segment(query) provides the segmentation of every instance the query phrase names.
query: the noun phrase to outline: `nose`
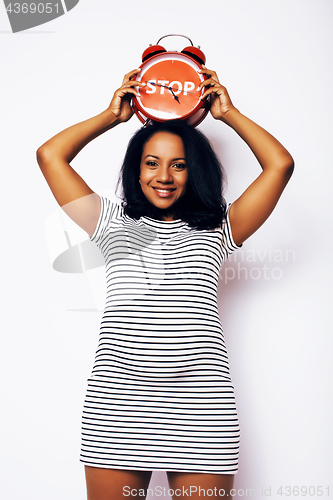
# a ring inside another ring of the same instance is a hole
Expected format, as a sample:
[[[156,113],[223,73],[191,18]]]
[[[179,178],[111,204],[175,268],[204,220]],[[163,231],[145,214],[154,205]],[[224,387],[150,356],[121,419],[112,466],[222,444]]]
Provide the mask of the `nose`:
[[[158,168],[157,179],[156,177],[157,182],[166,183],[171,183],[174,181],[173,180],[170,169],[169,170],[168,165],[161,165],[159,169]]]

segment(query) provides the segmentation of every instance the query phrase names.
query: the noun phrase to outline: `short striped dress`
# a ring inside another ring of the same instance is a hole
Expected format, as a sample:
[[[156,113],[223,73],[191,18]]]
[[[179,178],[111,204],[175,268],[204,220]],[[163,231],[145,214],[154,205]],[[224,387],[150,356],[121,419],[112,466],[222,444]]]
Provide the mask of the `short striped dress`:
[[[99,247],[105,259],[107,288],[106,305],[102,319],[96,356],[86,395],[83,412],[81,461],[88,466],[130,470],[154,470],[233,474],[237,472],[240,432],[224,337],[217,306],[217,289],[220,266],[237,247],[232,238],[228,216],[221,228],[210,230],[195,230],[182,220],[160,221],[144,216],[136,220],[125,215],[121,206],[101,196],[101,213],[95,232],[91,238]]]

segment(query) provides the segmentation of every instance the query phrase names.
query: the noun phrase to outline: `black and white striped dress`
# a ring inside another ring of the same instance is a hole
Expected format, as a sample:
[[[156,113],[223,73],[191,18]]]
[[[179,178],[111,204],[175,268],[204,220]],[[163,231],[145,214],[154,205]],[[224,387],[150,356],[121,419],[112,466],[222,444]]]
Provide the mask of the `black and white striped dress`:
[[[91,238],[102,251],[106,264],[107,296],[94,367],[89,381],[83,412],[81,461],[87,465],[104,468],[146,470],[158,470],[232,474],[237,472],[239,441],[239,428],[224,338],[217,307],[217,289],[220,267],[232,251],[238,247],[233,242],[228,218],[221,229],[197,231],[180,220],[159,221],[144,217],[136,220],[124,215],[121,207],[102,196],[102,208],[97,228]]]

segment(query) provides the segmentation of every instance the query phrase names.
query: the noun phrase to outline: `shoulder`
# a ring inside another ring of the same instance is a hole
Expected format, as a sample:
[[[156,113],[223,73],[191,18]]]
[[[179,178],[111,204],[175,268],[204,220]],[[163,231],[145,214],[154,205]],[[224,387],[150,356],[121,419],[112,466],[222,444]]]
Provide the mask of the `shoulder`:
[[[124,211],[120,202],[116,202],[105,196],[100,196],[100,212],[95,229],[90,238],[92,241],[99,242],[103,238],[106,229],[112,221],[116,221],[120,222],[124,217]]]
[[[229,213],[232,206],[232,204],[229,204],[227,208],[226,214],[221,226],[222,240],[222,247],[227,257],[235,250],[236,250],[242,247],[242,245],[238,245],[234,240],[232,230]]]

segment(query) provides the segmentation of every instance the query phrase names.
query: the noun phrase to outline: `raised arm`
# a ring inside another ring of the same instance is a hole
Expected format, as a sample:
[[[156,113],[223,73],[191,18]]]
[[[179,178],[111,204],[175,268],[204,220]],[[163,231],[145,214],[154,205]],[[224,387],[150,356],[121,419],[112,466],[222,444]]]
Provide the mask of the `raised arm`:
[[[122,86],[116,91],[108,108],[100,114],[85,121],[69,127],[50,139],[37,150],[37,160],[43,174],[50,188],[58,203],[71,218],[91,236],[94,232],[100,212],[100,199],[70,165],[74,157],[92,140],[118,124],[129,120],[133,113],[130,104],[131,97],[139,93],[132,87],[145,85],[132,79],[140,70],[135,70],[125,75]]]
[[[202,83],[200,87],[207,87],[202,98],[211,95],[211,113],[214,118],[222,121],[234,129],[241,138],[246,142],[253,152],[262,168],[262,172],[236,201],[230,207],[229,217],[234,240],[236,244],[240,245],[262,225],[272,212],[292,174],[294,166],[293,159],[287,150],[268,132],[238,111],[233,105],[226,89],[221,85],[215,72],[205,68],[201,71],[210,77]]]

